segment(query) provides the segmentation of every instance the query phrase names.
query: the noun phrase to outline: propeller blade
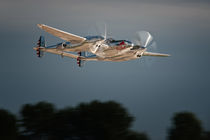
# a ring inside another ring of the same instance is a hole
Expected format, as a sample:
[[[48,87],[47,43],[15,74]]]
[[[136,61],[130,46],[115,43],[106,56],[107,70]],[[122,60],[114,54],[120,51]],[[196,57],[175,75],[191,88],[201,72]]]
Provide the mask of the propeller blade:
[[[136,40],[137,44],[138,45],[142,47],[146,47],[145,48],[149,46],[153,39],[153,38],[149,32],[145,31],[140,31],[138,32],[137,33],[137,42]]]

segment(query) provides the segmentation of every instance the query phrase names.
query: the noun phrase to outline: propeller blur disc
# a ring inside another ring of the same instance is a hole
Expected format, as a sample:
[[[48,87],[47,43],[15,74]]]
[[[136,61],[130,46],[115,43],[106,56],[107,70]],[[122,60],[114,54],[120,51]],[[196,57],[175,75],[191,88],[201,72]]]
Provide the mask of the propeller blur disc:
[[[145,47],[145,48],[149,46],[151,43],[153,39],[152,35],[148,32],[146,31],[140,31],[138,32],[137,33],[137,41],[136,41],[138,45],[142,46],[140,47]]]

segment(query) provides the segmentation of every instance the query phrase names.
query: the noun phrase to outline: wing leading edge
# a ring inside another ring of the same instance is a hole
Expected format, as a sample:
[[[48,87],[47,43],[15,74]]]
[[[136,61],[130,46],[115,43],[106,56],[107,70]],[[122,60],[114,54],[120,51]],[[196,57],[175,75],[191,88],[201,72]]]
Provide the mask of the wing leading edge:
[[[38,27],[47,32],[55,36],[67,41],[72,42],[70,43],[74,44],[80,43],[86,40],[86,38],[76,35],[60,30],[43,24],[37,24]]]

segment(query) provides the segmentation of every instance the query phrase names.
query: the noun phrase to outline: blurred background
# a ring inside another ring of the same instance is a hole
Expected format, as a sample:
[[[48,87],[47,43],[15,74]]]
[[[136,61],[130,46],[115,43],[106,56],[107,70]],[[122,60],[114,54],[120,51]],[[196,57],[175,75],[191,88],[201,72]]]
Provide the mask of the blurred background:
[[[32,104],[41,101],[46,101],[51,102],[59,108],[63,108],[67,106],[75,106],[82,102],[89,102],[94,100],[105,101],[113,100],[125,106],[135,118],[131,129],[147,133],[152,140],[161,140],[166,138],[167,130],[170,126],[171,118],[175,112],[186,111],[194,112],[202,122],[202,127],[207,130],[210,130],[210,116],[209,107],[210,89],[209,85],[210,79],[210,67],[209,63],[210,57],[210,48],[209,44],[210,30],[210,19],[209,15],[210,11],[210,2],[206,0],[194,1],[196,0],[152,0],[142,1],[132,0],[128,1],[124,0],[119,1],[117,0],[98,1],[94,0],[46,0],[42,1],[22,0],[17,1],[13,0],[0,0],[0,39],[1,43],[0,60],[0,107],[8,110],[17,115],[22,105],[28,103]],[[35,24],[42,23],[78,35],[83,36],[99,34],[103,34],[104,23],[107,23],[108,36],[117,39],[125,39],[133,41],[136,32],[142,30],[149,31],[153,36],[157,44],[157,52],[167,53],[171,54],[171,57],[165,58],[150,58],[146,57],[141,59],[123,62],[87,62],[83,68],[78,67],[75,60],[68,58],[64,58],[51,54],[47,54],[41,59],[37,58],[36,53],[32,48],[35,46],[40,35],[45,35],[47,45],[51,45],[63,41],[39,29]]]

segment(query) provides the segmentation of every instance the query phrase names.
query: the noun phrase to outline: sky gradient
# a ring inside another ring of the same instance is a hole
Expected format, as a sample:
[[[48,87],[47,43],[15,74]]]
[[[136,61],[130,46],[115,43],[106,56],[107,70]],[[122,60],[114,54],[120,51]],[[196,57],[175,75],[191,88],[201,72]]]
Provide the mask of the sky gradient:
[[[206,0],[197,1],[195,0],[178,0],[174,1],[170,0],[161,0],[139,1],[135,0],[127,1],[123,0],[119,1],[115,0],[100,1],[92,0],[62,0],[58,1],[54,0],[35,1],[29,0],[0,0],[0,39],[1,43],[0,60],[0,107],[11,111],[17,113],[21,106],[26,103],[33,103],[43,100],[54,103],[59,108],[72,105],[73,106],[81,102],[88,102],[96,99],[103,101],[113,100],[118,102],[128,109],[131,114],[137,118],[132,127],[136,130],[146,132],[152,140],[161,140],[166,138],[167,130],[170,126],[172,117],[175,112],[184,111],[192,111],[202,120],[204,128],[210,131],[210,113],[209,109],[210,89],[210,67],[209,63],[210,57],[210,47],[209,43],[210,31],[210,3]],[[51,54],[47,54],[41,59],[37,58],[33,49],[40,35],[44,35],[48,46],[63,41],[41,30],[35,24],[42,23],[82,36],[92,35],[99,33],[103,34],[103,23],[107,23],[108,33],[109,36],[117,39],[127,39],[133,41],[136,31],[144,30],[148,31],[153,35],[158,47],[155,51],[165,53],[173,55],[168,58],[144,58],[136,60],[124,62],[87,62],[83,68],[78,68],[75,60],[68,58],[64,58]]]

